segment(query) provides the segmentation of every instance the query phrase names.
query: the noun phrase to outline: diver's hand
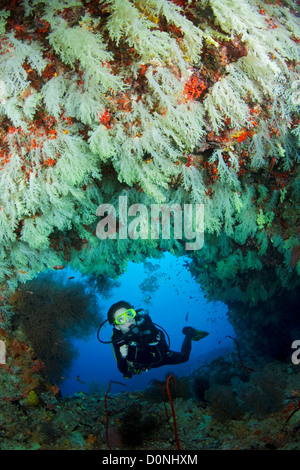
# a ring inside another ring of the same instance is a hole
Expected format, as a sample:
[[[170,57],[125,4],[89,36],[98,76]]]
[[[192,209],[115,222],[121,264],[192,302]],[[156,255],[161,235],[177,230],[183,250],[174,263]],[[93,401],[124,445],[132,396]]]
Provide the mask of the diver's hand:
[[[123,344],[120,348],[120,353],[122,357],[122,358],[126,358],[128,354],[128,346],[127,344]]]

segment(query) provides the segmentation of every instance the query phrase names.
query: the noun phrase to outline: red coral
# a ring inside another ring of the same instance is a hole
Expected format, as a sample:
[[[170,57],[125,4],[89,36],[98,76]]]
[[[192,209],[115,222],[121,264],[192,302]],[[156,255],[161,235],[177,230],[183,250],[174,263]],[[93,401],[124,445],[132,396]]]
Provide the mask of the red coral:
[[[300,411],[300,400],[299,400],[297,405],[295,406],[293,410],[289,415],[286,420],[286,424],[289,421],[296,412]]]
[[[48,159],[44,161],[44,165],[49,166],[54,166],[55,162],[55,160],[51,158],[48,158]]]
[[[240,143],[246,140],[248,136],[248,131],[245,131],[238,136],[237,137],[236,139],[238,143]]]
[[[106,393],[104,399],[105,410],[106,416],[106,443],[109,450],[112,450],[110,445],[109,442],[109,434],[108,429],[109,421],[107,403],[108,395],[110,391],[111,387],[112,382],[113,383],[126,386],[125,385],[125,384],[111,380],[110,380],[107,392]]]
[[[38,360],[35,360],[31,368],[32,368],[33,372],[37,373],[38,372],[45,367],[45,365],[42,361],[37,359]]]
[[[166,384],[166,388],[168,397],[170,402],[172,412],[174,431],[176,443],[176,446],[179,451],[180,449],[180,445],[178,435],[176,419],[175,411],[173,402],[171,394],[169,388],[169,383],[172,378],[175,382],[176,384],[176,380],[175,377],[171,374],[170,374],[167,379]]]
[[[195,100],[195,99],[200,97],[206,88],[207,88],[204,82],[196,77],[195,75],[192,75],[185,85],[184,90],[184,95],[186,95],[188,100]]]
[[[102,114],[101,114],[99,119],[101,123],[101,124],[105,125],[106,128],[111,128],[110,122],[111,118],[111,116],[109,112],[108,112],[106,108]]]

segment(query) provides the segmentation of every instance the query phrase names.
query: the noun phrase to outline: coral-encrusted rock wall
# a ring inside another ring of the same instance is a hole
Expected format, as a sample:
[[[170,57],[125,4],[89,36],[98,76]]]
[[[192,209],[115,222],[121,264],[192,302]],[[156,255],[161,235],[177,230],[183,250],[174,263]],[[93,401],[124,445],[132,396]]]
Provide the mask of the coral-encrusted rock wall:
[[[211,298],[223,300],[230,306],[232,320],[241,334],[269,330],[274,332],[286,317],[289,331],[296,327],[291,311],[299,284],[299,89],[299,17],[295,1],[218,0],[192,1],[149,0],[74,1],[17,1],[1,2],[0,23],[1,41],[0,66],[1,169],[0,174],[0,250],[2,294],[4,301],[7,295],[6,288],[12,289],[46,269],[59,269],[68,264],[86,274],[118,277],[129,260],[141,261],[147,256],[159,256],[164,249],[184,255],[184,246],[179,240],[99,240],[95,235],[97,207],[102,203],[117,204],[119,195],[127,195],[129,204],[136,203],[203,203],[205,210],[205,241],[203,249],[193,253],[192,271]],[[3,307],[3,321],[7,320],[8,308]]]

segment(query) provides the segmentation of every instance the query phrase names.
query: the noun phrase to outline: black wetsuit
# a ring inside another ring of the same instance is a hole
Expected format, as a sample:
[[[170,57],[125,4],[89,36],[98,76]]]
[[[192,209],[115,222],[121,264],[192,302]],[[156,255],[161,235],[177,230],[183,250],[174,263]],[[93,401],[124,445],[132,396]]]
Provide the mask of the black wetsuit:
[[[119,330],[113,329],[112,342],[114,347],[118,368],[125,378],[131,378],[133,374],[138,374],[147,370],[165,365],[177,364],[186,362],[189,358],[191,350],[191,337],[185,336],[180,353],[169,350],[164,333],[156,327],[147,313],[143,311],[135,315],[136,324],[130,329],[129,333],[124,334]],[[125,344],[128,345],[128,355],[123,359],[119,348]]]

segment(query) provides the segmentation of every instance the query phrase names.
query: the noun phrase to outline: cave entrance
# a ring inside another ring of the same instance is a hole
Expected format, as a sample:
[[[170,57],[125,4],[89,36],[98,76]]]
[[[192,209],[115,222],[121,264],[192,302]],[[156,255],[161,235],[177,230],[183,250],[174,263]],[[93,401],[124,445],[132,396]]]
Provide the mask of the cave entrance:
[[[163,327],[169,333],[171,344],[171,349],[179,352],[183,340],[182,327],[191,326],[208,331],[211,335],[198,342],[193,342],[190,360],[186,363],[174,366],[165,366],[151,370],[129,380],[125,380],[119,371],[111,349],[111,345],[99,343],[95,332],[86,340],[73,339],[73,343],[79,353],[78,357],[73,362],[71,368],[59,385],[63,396],[70,395],[80,391],[87,392],[106,391],[109,380],[120,382],[126,382],[126,390],[143,390],[152,379],[165,380],[166,375],[170,372],[179,376],[187,375],[203,363],[222,355],[232,349],[234,343],[226,335],[234,335],[233,329],[227,318],[227,306],[220,302],[207,302],[205,293],[192,277],[187,266],[191,260],[187,257],[177,257],[166,252],[161,259],[149,258],[142,263],[136,263],[130,262],[126,272],[119,277],[117,286],[112,289],[108,298],[100,296],[99,300],[104,318],[109,307],[114,303],[120,300],[126,300],[130,302],[137,308],[147,308],[153,321]],[[106,341],[110,340],[112,329],[107,323],[101,332],[101,338]],[[124,391],[124,387],[114,384],[114,393]]]

